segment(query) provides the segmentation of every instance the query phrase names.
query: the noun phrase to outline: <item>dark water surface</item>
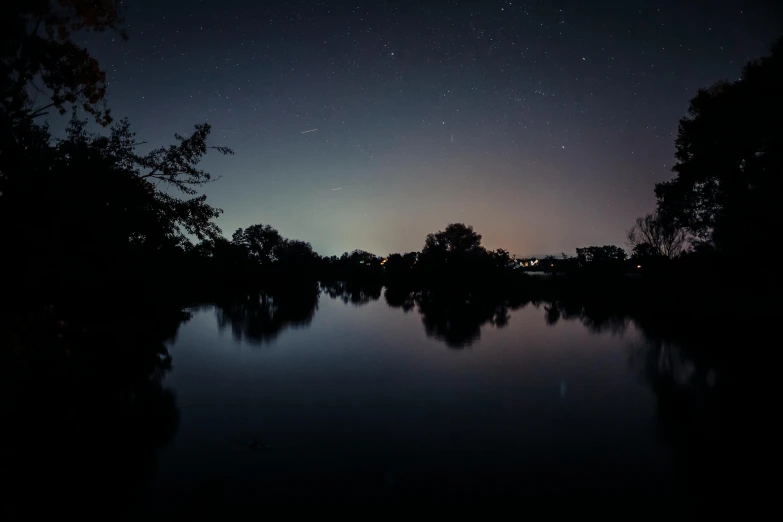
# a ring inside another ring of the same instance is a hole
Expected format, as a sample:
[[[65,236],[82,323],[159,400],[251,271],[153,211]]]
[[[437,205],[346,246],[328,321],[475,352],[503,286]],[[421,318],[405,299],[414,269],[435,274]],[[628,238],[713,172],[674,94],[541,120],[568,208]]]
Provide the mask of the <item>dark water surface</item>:
[[[167,519],[233,519],[237,516],[269,514],[272,507],[315,509],[334,503],[356,507],[370,502],[386,508],[429,505],[443,513],[467,508],[538,507],[545,513],[605,513],[617,507],[623,514],[703,511],[754,475],[735,471],[749,449],[727,435],[731,425],[751,425],[753,419],[737,420],[749,402],[732,399],[745,384],[713,360],[720,343],[737,343],[710,333],[718,330],[688,323],[678,331],[668,320],[569,302],[535,302],[470,293],[440,293],[331,284],[267,296],[247,296],[190,309],[188,315],[149,313],[145,323],[131,315],[113,313],[119,323],[78,327],[58,322],[56,339],[31,350],[18,342],[10,353],[21,354],[8,369],[2,401],[6,429],[2,433],[2,461],[12,479],[2,506],[19,519],[40,511],[102,518]],[[702,339],[700,351],[682,339]]]
[[[659,404],[649,378],[650,364],[686,382],[693,367],[677,358],[677,347],[647,340],[631,320],[614,321],[609,328],[588,327],[583,320],[551,321],[551,310],[531,304],[512,310],[501,307],[482,318],[446,310],[422,316],[427,305],[392,307],[376,295],[323,292],[312,312],[296,314],[291,322],[274,317],[288,313],[286,307],[269,301],[252,312],[243,307],[204,306],[195,310],[169,347],[174,366],[162,384],[174,392],[180,421],[174,440],[159,453],[154,501],[178,513],[196,497],[207,506],[247,506],[263,499],[427,501],[506,500],[517,498],[655,499],[656,504],[679,501],[684,491],[671,445],[662,437]]]

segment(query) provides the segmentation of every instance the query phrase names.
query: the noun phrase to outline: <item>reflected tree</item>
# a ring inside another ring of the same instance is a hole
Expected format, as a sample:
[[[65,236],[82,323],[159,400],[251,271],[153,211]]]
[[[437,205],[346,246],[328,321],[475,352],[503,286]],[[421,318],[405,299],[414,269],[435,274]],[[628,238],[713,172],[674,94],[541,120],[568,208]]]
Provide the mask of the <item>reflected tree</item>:
[[[545,318],[547,325],[553,326],[558,323],[561,318],[568,321],[579,321],[593,333],[604,333],[621,334],[625,332],[631,319],[624,313],[618,311],[616,307],[607,305],[599,300],[583,301],[574,298],[544,302]]]
[[[648,336],[645,341],[635,349],[633,362],[642,372],[645,379],[656,398],[656,414],[659,437],[672,448],[685,487],[690,497],[712,499],[718,491],[733,493],[741,478],[734,473],[740,473],[739,460],[745,459],[744,451],[730,443],[732,430],[745,430],[739,425],[732,425],[737,420],[727,399],[725,384],[714,365],[714,361],[696,356],[689,346],[678,344],[664,338]],[[748,472],[741,472],[744,477]]]
[[[479,340],[482,326],[489,324],[499,328],[506,326],[510,318],[509,308],[505,299],[501,298],[494,299],[489,296],[481,296],[473,294],[459,296],[423,290],[417,299],[417,303],[427,335],[443,341],[451,348],[460,348],[469,346]]]
[[[388,305],[393,308],[401,308],[403,312],[407,313],[414,309],[416,305],[416,299],[418,295],[418,291],[412,291],[404,287],[392,286],[386,288],[384,294],[385,300]]]
[[[709,317],[664,316],[656,306],[633,305],[611,302],[606,303],[594,296],[586,296],[581,299],[571,298],[548,303],[545,307],[546,322],[551,324],[554,317],[578,321],[595,333],[612,333],[625,331],[631,323],[643,335],[630,346],[631,365],[637,369],[654,394],[658,436],[673,450],[678,475],[689,498],[697,500],[693,507],[700,509],[711,504],[719,491],[734,496],[744,481],[753,479],[755,462],[767,456],[763,453],[751,459],[748,455],[751,447],[765,448],[759,444],[760,435],[747,427],[758,421],[755,408],[760,399],[756,391],[759,370],[754,358],[736,354],[734,348],[738,346],[763,346],[772,335],[771,324],[760,324],[753,318],[736,317],[732,320]]]
[[[7,314],[0,321],[0,366],[2,389],[0,404],[5,418],[2,449],[5,472],[15,478],[5,486],[4,513],[11,519],[31,519],[77,512],[88,518],[104,516],[108,509],[115,515],[129,513],[151,488],[158,450],[170,441],[177,429],[179,416],[174,395],[162,385],[164,377],[171,368],[171,358],[164,343],[172,339],[182,321],[188,318],[174,309],[158,309],[148,315],[136,315],[132,321],[119,314],[110,321],[63,320],[50,309],[41,316],[9,319]],[[90,491],[90,498],[85,500],[84,491]]]
[[[422,321],[427,335],[444,342],[451,348],[460,348],[469,346],[480,339],[482,327],[489,325],[499,328],[505,327],[510,319],[510,311],[523,306],[526,302],[522,300],[511,300],[505,296],[496,294],[454,290],[434,289],[413,290],[391,286],[385,292],[386,303],[391,307],[400,308],[407,313],[415,308],[422,316]]]
[[[547,326],[553,326],[559,322],[561,315],[560,309],[556,303],[545,305],[545,309],[546,315],[545,315]]]
[[[331,299],[340,299],[346,304],[352,304],[356,306],[361,306],[380,299],[383,288],[380,283],[368,282],[362,283],[351,280],[347,281],[338,281],[321,284],[321,288]]]
[[[271,342],[287,329],[303,327],[310,324],[317,310],[320,291],[318,285],[314,284],[303,288],[290,288],[269,292],[262,292],[216,302],[216,312],[218,325],[221,330],[230,328],[235,339],[239,341],[244,340],[252,344],[263,344]]]

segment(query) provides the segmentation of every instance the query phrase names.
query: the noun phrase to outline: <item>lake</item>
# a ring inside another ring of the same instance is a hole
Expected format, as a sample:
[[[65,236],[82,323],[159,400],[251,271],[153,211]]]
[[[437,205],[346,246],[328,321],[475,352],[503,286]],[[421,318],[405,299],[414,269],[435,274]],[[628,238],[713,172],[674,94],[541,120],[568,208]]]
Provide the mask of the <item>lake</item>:
[[[717,494],[749,476],[732,470],[745,449],[726,436],[737,412],[725,407],[740,382],[712,358],[720,331],[687,323],[684,331],[660,314],[629,313],[567,300],[540,301],[481,292],[421,291],[335,283],[263,295],[244,295],[190,308],[186,313],[110,314],[120,322],[59,333],[57,343],[43,345],[11,368],[17,383],[2,396],[8,422],[2,445],[12,483],[7,499],[14,513],[28,513],[32,506],[64,513],[130,514],[132,518],[196,519],[263,513],[272,506],[309,509],[333,504],[432,507],[442,513],[466,508],[537,507],[547,513],[621,510],[623,514],[693,508],[702,512]],[[707,349],[697,349],[688,342],[702,338]]]
[[[302,308],[280,300],[195,308],[169,347],[174,366],[162,384],[174,392],[180,421],[173,440],[159,453],[153,500],[178,513],[197,496],[205,506],[248,506],[262,499],[442,502],[585,497],[597,502],[654,500],[658,507],[687,496],[673,446],[661,432],[661,411],[650,376],[650,365],[686,380],[692,368],[676,354],[679,348],[648,339],[631,320],[616,319],[600,325],[581,315],[553,322],[551,306],[459,303],[439,308],[436,301],[414,293],[394,297],[379,288],[369,290],[328,287]]]

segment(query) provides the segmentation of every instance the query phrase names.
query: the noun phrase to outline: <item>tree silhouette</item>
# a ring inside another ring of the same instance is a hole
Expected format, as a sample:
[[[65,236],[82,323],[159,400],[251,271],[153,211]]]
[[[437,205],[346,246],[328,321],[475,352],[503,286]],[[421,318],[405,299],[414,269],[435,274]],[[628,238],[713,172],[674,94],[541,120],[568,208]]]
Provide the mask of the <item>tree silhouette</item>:
[[[771,55],[746,65],[739,80],[734,82],[721,82],[701,91],[691,100],[687,116],[680,120],[676,148],[677,163],[673,168],[676,176],[673,180],[656,185],[659,212],[684,227],[700,241],[713,243],[719,250],[729,253],[746,252],[761,245],[780,230],[782,215],[777,208],[781,195],[781,172],[783,168],[783,129],[780,125],[783,113],[783,38],[772,46]]]
[[[636,259],[650,259],[655,258],[661,256],[658,250],[650,244],[646,242],[644,242],[635,245],[633,249],[633,257]]]
[[[405,254],[389,254],[386,260],[383,264],[387,274],[394,276],[404,275],[408,275],[418,262],[419,252],[410,252]]]
[[[64,115],[68,106],[80,109],[93,116],[97,122],[106,125],[112,121],[108,110],[102,103],[106,90],[105,73],[87,50],[75,44],[70,37],[73,32],[116,30],[122,38],[128,38],[120,28],[123,21],[119,0],[62,0],[40,1],[10,0],[4,3],[0,31],[0,117],[13,125],[45,115],[52,109]]]
[[[504,249],[500,248],[493,251],[489,252],[489,255],[493,265],[496,268],[504,268],[508,266],[511,262],[512,258],[509,252]]]
[[[582,266],[591,263],[601,264],[604,263],[622,261],[625,259],[625,253],[621,248],[611,245],[607,245],[602,247],[594,246],[576,249],[578,262]]]
[[[452,255],[458,256],[472,254],[483,250],[481,243],[482,236],[474,231],[472,226],[462,224],[462,223],[448,224],[446,229],[433,234],[428,234],[425,241],[425,245],[422,252],[425,256],[434,254],[441,257]]]
[[[256,224],[258,225],[252,225],[245,229],[240,228],[232,235],[232,243],[246,248],[251,259],[255,260],[262,265],[268,265],[277,260],[278,251],[285,241],[278,231],[269,225]]]
[[[209,148],[231,155],[230,148],[208,146],[209,124],[198,125],[190,136],[175,135],[176,143],[143,154],[127,120],[119,121],[106,136],[86,132],[86,122],[76,118],[77,110],[88,114],[104,126],[112,121],[103,101],[106,89],[105,76],[97,61],[70,39],[73,32],[116,30],[124,37],[118,0],[46,0],[27,2],[12,0],[0,20],[0,241],[13,255],[14,284],[24,284],[26,293],[34,284],[50,293],[67,280],[78,283],[83,291],[86,283],[107,287],[109,273],[118,282],[118,276],[150,281],[149,273],[174,268],[182,259],[180,255],[192,238],[217,240],[221,231],[213,221],[222,211],[206,203],[206,196],[197,193],[197,188],[212,180],[210,174],[198,167]],[[55,139],[46,126],[34,121],[52,110],[64,114],[69,106],[75,114],[62,138]],[[60,295],[73,294],[73,286]]]
[[[666,222],[659,214],[648,214],[643,217],[638,217],[634,225],[627,233],[626,239],[629,246],[636,252],[636,247],[643,246],[647,258],[651,255],[673,258],[681,253],[686,240],[686,231],[672,222]]]
[[[78,295],[88,295],[86,283],[97,290],[125,282],[141,290],[132,279],[152,282],[149,274],[169,270],[179,273],[182,269],[176,258],[179,247],[189,245],[190,238],[216,239],[221,231],[212,220],[222,212],[206,203],[206,196],[196,194],[195,188],[209,180],[209,175],[198,169],[197,165],[205,152],[209,126],[198,126],[192,135],[169,147],[140,156],[136,151],[137,143],[126,121],[117,122],[108,137],[85,132],[84,122],[73,120],[64,138],[50,144],[46,129],[40,129],[40,138],[29,138],[29,147],[21,153],[21,162],[2,161],[0,180],[0,244],[15,255],[9,261],[9,269],[18,276],[11,281],[23,294],[43,292],[75,297],[74,287],[80,288]]]
[[[343,253],[339,260],[354,265],[373,266],[371,267],[380,266],[381,258],[369,252],[357,249],[349,253]]]
[[[48,228],[63,229],[62,233],[75,240],[74,232],[95,228],[104,232],[103,240],[114,238],[124,244],[140,244],[154,242],[156,247],[169,240],[177,243],[186,241],[189,234],[204,238],[216,238],[221,231],[211,220],[219,215],[221,211],[207,204],[205,195],[197,195],[195,188],[210,181],[210,175],[196,167],[208,149],[206,143],[210,130],[209,125],[198,125],[195,132],[187,138],[177,135],[178,144],[154,150],[143,156],[136,153],[137,143],[126,119],[115,125],[108,137],[86,132],[84,122],[72,120],[65,139],[57,140],[55,147],[45,147],[38,152],[44,156],[44,161],[31,160],[28,164],[4,171],[4,176],[0,180],[0,216],[19,219],[20,214],[34,212],[48,220]],[[161,191],[152,179],[171,186],[175,191]],[[219,153],[230,154],[229,148],[217,147]],[[190,197],[183,198],[176,195],[177,190]],[[70,227],[70,235],[63,230]]]
[[[300,273],[314,270],[319,256],[314,252],[310,243],[299,240],[284,240],[282,244],[277,248],[276,253],[278,262],[284,269]]]
[[[380,278],[383,272],[382,258],[371,253],[361,250],[353,250],[355,251],[343,253],[339,258],[324,259],[322,263],[323,273],[329,281],[340,280],[376,280]]]

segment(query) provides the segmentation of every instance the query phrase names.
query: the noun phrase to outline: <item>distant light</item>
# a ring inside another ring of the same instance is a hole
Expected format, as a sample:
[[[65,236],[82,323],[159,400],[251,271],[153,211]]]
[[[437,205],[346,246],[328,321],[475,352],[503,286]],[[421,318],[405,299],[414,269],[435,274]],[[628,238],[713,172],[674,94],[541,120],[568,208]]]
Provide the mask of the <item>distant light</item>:
[[[641,265],[637,265],[637,269],[640,269],[641,267]]]

